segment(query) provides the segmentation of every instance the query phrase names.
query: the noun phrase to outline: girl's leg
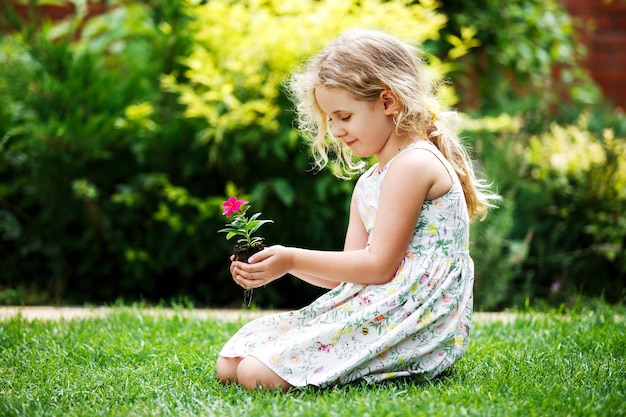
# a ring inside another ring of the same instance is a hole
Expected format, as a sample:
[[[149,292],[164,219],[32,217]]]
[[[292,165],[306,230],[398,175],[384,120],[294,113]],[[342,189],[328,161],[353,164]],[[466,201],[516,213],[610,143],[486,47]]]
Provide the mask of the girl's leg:
[[[237,369],[239,365],[243,358],[239,357],[226,357],[218,356],[216,364],[217,377],[221,383],[225,384],[231,382],[237,382]]]
[[[274,389],[278,388],[284,391],[288,390],[292,386],[281,378],[263,363],[254,357],[250,356],[240,361],[236,371],[236,381],[246,389],[253,390],[259,387],[269,389]]]

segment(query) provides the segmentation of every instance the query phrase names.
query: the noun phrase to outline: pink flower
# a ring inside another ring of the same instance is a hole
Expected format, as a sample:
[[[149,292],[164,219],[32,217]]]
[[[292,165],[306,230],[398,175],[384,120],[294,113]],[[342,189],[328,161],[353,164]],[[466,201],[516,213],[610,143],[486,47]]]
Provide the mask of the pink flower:
[[[223,213],[226,217],[232,217],[232,221],[224,228],[219,230],[218,233],[227,233],[226,237],[227,241],[236,236],[239,236],[238,244],[247,247],[251,247],[258,244],[263,241],[263,238],[254,235],[262,225],[274,222],[271,220],[263,220],[257,219],[262,213],[256,213],[248,217],[247,212],[249,208],[247,200],[238,200],[234,195],[229,198],[221,204],[224,208]]]
[[[318,351],[330,352],[332,345],[333,344],[324,344],[318,341],[316,343]]]
[[[240,209],[243,204],[247,204],[249,202],[244,200],[238,200],[235,196],[231,196],[228,200],[222,203],[224,210],[223,215],[229,217],[234,213],[235,213]]]
[[[360,296],[358,297],[358,301],[360,306],[370,305],[371,303],[371,298],[370,300],[371,295],[367,296]]]

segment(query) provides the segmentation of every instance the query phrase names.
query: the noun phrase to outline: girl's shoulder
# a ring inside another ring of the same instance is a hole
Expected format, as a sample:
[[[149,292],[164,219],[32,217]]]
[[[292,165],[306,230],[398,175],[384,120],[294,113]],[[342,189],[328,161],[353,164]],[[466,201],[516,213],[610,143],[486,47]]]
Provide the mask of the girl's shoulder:
[[[450,164],[433,143],[426,141],[419,141],[411,144],[392,159],[388,165],[386,176],[388,184],[401,188],[407,194],[416,193],[423,194],[425,200],[433,200],[449,193],[454,190],[459,189],[460,183],[456,174]]]
[[[449,171],[451,167],[446,159],[443,155],[433,143],[425,140],[413,142],[396,154],[380,171],[381,172],[386,171],[392,164],[401,165],[410,164],[410,161],[419,164],[419,169],[423,169],[430,165],[439,161],[439,164],[443,164]],[[417,150],[424,150],[428,152],[411,152]]]
[[[380,183],[386,175],[392,165],[395,171],[399,171],[404,179],[411,178],[416,179],[431,175],[443,174],[447,171],[451,177],[455,177],[453,169],[444,156],[432,142],[424,140],[413,142],[399,152],[382,167],[377,163],[373,165],[361,175],[358,182],[366,182],[375,181]],[[423,150],[428,152],[415,152],[413,151]],[[442,171],[442,166],[446,169]]]
[[[396,158],[400,157],[405,152],[418,149],[422,149],[427,151],[434,156],[438,160],[440,164],[444,166],[452,178],[457,178],[455,171],[450,163],[443,154],[437,147],[434,143],[425,140],[423,141],[413,142],[399,153],[396,156]],[[433,158],[432,161],[436,161]]]

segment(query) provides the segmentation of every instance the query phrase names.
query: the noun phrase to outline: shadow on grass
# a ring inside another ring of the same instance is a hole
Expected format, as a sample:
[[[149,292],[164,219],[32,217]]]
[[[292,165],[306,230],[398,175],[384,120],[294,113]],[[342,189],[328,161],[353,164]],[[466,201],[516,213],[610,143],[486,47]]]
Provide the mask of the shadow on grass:
[[[377,389],[382,390],[401,391],[409,388],[413,389],[420,388],[432,388],[441,384],[451,382],[456,374],[454,367],[450,367],[434,378],[429,378],[422,375],[408,376],[403,376],[376,382],[368,382],[363,379],[358,379],[346,384],[336,384],[324,388],[311,385],[303,388],[293,388],[287,392],[293,393],[296,392],[301,392],[321,394],[327,393],[340,394],[348,394],[354,391],[359,391]]]

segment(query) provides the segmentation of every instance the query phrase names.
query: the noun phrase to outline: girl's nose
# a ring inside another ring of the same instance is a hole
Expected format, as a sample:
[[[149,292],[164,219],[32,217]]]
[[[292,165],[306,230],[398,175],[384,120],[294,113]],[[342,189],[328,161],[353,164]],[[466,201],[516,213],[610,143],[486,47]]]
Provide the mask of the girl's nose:
[[[337,127],[338,126],[333,126],[332,131],[333,136],[337,138],[340,138],[346,135],[347,133],[345,129]]]

